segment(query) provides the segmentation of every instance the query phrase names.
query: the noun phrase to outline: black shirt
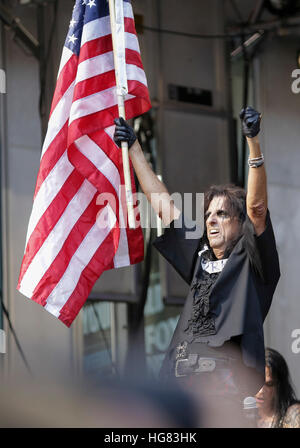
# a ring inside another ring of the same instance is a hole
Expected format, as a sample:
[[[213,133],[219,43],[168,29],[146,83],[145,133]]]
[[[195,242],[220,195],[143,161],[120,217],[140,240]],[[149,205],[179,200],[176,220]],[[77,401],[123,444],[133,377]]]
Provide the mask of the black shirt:
[[[191,228],[185,224],[182,216],[171,223],[170,228],[166,229],[164,235],[155,240],[154,245],[190,286],[189,293],[167,352],[161,371],[161,377],[174,376],[175,363],[183,347],[192,344],[199,354],[206,356],[215,351],[227,352],[231,350],[232,343],[238,346],[239,353],[244,367],[259,374],[252,391],[253,395],[264,382],[264,371],[265,361],[263,327],[263,323],[270,307],[274,292],[280,276],[279,263],[274,235],[269,213],[266,218],[266,229],[260,236],[256,236],[253,229],[252,239],[254,243],[254,249],[260,265],[260,273],[258,272],[248,249],[249,243],[245,234],[238,240],[221,272],[209,274],[202,267],[201,257],[205,256],[205,252],[199,257],[198,252],[203,249],[202,239],[186,239],[186,231],[190,232]]]

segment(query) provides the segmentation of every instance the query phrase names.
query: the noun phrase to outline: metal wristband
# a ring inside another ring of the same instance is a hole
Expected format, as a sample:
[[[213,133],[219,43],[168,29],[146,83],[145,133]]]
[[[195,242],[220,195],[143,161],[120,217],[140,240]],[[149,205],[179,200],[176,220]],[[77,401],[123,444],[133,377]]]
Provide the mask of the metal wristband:
[[[248,164],[250,168],[257,168],[264,164],[264,159],[262,159],[258,161],[253,161],[255,162],[248,160]]]
[[[261,156],[254,158],[248,158],[248,163],[249,167],[257,168],[263,164],[264,162],[264,156],[262,153]]]
[[[253,158],[250,158],[250,155],[248,159],[250,161],[260,161],[258,160],[264,159],[264,156],[262,152],[261,155],[257,157]]]

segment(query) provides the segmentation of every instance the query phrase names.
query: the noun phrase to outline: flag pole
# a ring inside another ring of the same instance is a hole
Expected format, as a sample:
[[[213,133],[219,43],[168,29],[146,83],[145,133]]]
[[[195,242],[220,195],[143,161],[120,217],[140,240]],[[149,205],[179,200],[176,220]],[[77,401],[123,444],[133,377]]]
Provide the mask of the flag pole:
[[[119,116],[126,120],[125,111],[125,96],[128,92],[126,75],[125,60],[125,46],[121,47],[121,58],[120,55],[120,46],[118,46],[118,42],[115,4],[115,0],[109,0],[110,19],[113,48],[116,81]],[[128,142],[121,142],[122,157],[125,185],[126,198],[129,228],[134,230],[135,226],[135,221],[133,205],[133,199],[132,190],[130,169],[128,147]],[[119,4],[123,7],[123,2]],[[124,26],[124,19],[123,21],[123,28]],[[123,40],[124,38],[124,31],[123,33]],[[123,55],[123,60],[121,60]]]

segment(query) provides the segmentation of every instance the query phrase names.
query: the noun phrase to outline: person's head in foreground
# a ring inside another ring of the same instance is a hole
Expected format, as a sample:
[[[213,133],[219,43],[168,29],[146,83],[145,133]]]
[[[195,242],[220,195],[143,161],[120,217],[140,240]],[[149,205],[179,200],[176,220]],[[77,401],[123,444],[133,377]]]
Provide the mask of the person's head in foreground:
[[[280,353],[273,349],[267,347],[266,353],[265,384],[256,395],[257,406],[259,415],[259,426],[266,427],[300,427],[300,403],[297,401],[295,392],[291,380],[287,363]]]

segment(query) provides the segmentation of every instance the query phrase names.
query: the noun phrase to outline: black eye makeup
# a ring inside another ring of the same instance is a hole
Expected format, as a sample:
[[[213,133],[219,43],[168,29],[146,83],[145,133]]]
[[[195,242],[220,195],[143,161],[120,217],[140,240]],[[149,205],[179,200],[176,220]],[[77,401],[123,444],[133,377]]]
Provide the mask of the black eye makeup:
[[[224,218],[226,218],[230,217],[229,213],[223,210],[218,210],[217,215],[218,216]]]
[[[218,210],[217,212],[217,216],[221,218],[229,218],[230,216],[230,215],[227,211],[223,210]],[[207,221],[207,220],[209,217],[211,213],[209,212],[207,212],[204,216],[205,221]]]

